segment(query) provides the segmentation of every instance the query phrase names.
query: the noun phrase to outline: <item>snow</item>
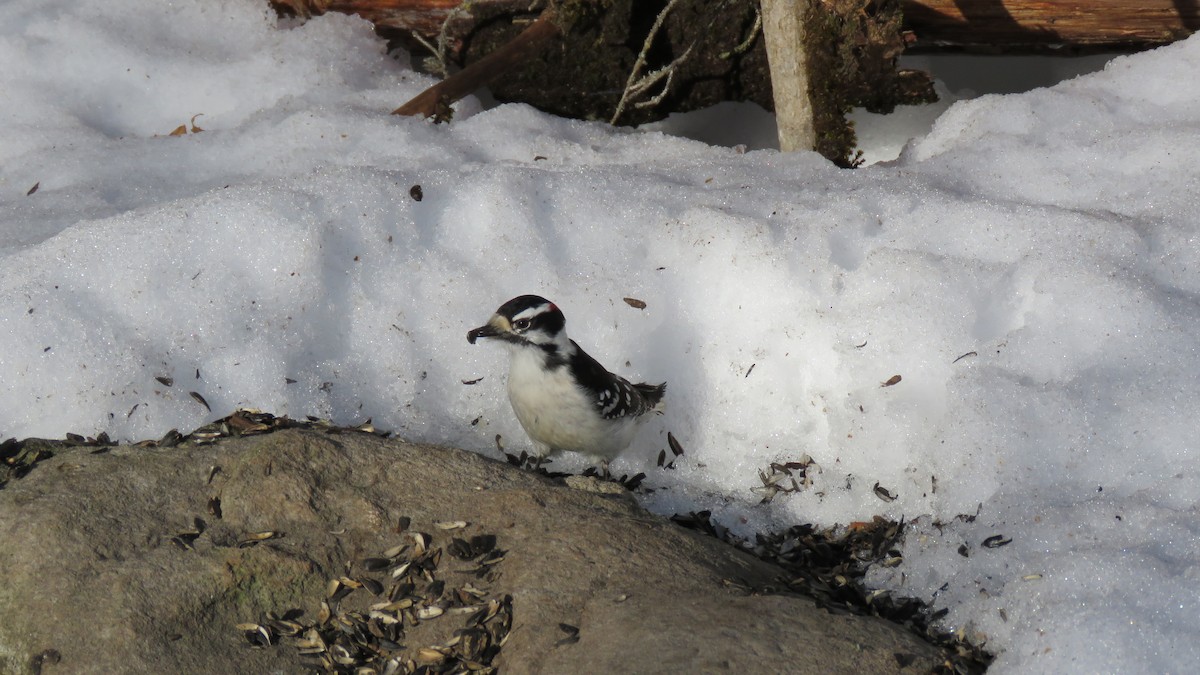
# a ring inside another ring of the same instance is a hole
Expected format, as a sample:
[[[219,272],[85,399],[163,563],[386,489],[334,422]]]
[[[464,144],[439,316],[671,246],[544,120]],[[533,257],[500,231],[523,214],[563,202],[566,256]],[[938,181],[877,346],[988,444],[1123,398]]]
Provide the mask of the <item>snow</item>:
[[[361,20],[332,14],[302,24],[277,20],[263,4],[239,0],[13,0],[0,10],[0,382],[0,438],[105,433],[128,442],[193,428],[242,406],[350,423],[366,420],[415,440],[454,444],[496,457],[495,435],[513,452],[528,446],[504,395],[504,350],[468,344],[464,334],[511,296],[537,292],[563,308],[572,337],[610,368],[641,381],[669,381],[668,409],[612,467],[616,473],[648,472],[646,506],[662,514],[710,508],[721,522],[744,535],[806,521],[829,525],[883,516],[912,522],[900,567],[872,572],[873,583],[950,610],[942,625],[988,642],[999,672],[1195,672],[1200,666],[1200,456],[1195,415],[1200,408],[1200,168],[1200,38],[1109,62],[1103,71],[1025,93],[982,96],[954,103],[895,159],[854,171],[838,170],[811,153],[778,154],[754,121],[706,140],[747,146],[737,150],[670,135],[684,120],[637,131],[559,119],[520,105],[459,104],[454,123],[440,126],[385,114],[433,82],[392,57]],[[759,505],[757,470],[807,454],[821,467],[811,488]],[[687,450],[672,472],[654,467],[670,430]],[[718,109],[708,126],[730,127],[739,116]],[[869,143],[883,156],[899,133]],[[167,135],[194,117],[199,133]],[[981,545],[995,534],[1013,541],[997,549]],[[887,503],[874,494],[876,483],[897,496]],[[581,470],[581,460],[563,457],[555,465]]]

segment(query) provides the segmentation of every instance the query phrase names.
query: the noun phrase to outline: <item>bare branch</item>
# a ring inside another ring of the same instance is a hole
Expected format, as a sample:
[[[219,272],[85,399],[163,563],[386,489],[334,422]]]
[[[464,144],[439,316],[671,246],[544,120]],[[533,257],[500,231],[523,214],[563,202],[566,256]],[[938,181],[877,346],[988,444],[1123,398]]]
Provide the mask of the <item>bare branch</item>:
[[[441,109],[469,94],[506,72],[526,61],[540,50],[548,40],[560,34],[552,8],[548,8],[514,39],[453,75],[430,87],[397,109],[391,114],[433,116]]]
[[[665,75],[669,76],[675,67],[681,62],[683,57],[675,60],[666,67],[647,76],[655,79],[647,84],[645,79],[639,81],[639,76],[646,63],[647,56],[654,40],[670,12],[675,8],[680,0],[670,0],[657,17],[643,44],[642,48],[631,71],[621,98],[609,123],[615,125],[628,104],[630,98],[646,90]],[[691,52],[690,46],[684,56]],[[660,100],[666,91],[658,96]]]

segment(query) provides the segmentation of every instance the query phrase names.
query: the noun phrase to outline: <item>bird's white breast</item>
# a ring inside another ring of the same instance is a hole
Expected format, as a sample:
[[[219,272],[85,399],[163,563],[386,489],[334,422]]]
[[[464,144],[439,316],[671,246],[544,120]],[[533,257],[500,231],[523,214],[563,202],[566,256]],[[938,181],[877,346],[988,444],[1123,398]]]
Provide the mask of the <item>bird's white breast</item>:
[[[635,419],[627,418],[605,420],[598,414],[596,402],[591,399],[591,394],[575,383],[566,367],[546,369],[544,353],[539,349],[519,348],[513,349],[508,380],[508,394],[516,416],[535,444],[545,445],[536,449],[542,453],[557,450],[573,451],[599,459],[610,460],[627,447],[632,440],[636,425]]]

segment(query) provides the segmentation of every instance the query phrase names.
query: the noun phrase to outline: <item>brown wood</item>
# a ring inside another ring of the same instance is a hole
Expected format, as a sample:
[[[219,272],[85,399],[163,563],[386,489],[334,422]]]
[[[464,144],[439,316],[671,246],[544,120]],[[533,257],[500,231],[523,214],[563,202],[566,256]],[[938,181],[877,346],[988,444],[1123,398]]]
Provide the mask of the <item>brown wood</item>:
[[[486,85],[497,77],[527,61],[546,45],[549,40],[561,33],[554,21],[554,12],[548,9],[514,39],[458,72],[431,87],[393,111],[395,115],[420,115],[427,117],[442,115],[450,104]]]
[[[916,35],[915,48],[927,49],[950,46],[1009,48],[1058,46],[1109,47],[1142,47],[1168,43],[1181,39],[1200,29],[1200,0],[902,0],[907,27]],[[412,30],[427,38],[438,35],[444,21],[463,0],[271,0],[274,7],[305,16],[332,11],[360,15],[380,27],[407,33]],[[473,0],[471,10],[502,6],[516,7],[514,0]],[[458,44],[452,44],[450,57],[457,59]]]
[[[1200,0],[903,0],[905,24],[915,35],[914,49],[953,46],[1004,48],[1066,46],[1097,47],[1143,47],[1172,42],[1188,36],[1200,27]]]
[[[463,0],[270,0],[272,5],[289,13],[306,17],[331,12],[359,15],[377,25],[415,31],[425,36],[437,35],[443,22],[453,9],[463,3]]]

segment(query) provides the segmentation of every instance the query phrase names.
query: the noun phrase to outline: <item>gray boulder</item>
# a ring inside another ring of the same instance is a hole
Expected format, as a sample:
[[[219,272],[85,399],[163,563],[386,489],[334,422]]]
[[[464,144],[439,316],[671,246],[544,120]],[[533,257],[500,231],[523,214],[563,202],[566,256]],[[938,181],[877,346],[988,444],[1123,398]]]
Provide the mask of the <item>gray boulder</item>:
[[[507,673],[926,672],[942,661],[936,649],[890,623],[873,618],[830,614],[806,598],[765,592],[780,585],[778,569],[717,540],[688,531],[640,509],[629,495],[583,491],[461,450],[415,445],[366,433],[291,429],[271,433],[164,447],[61,448],[0,491],[0,673],[299,673],[332,669],[374,673],[498,671]]]

